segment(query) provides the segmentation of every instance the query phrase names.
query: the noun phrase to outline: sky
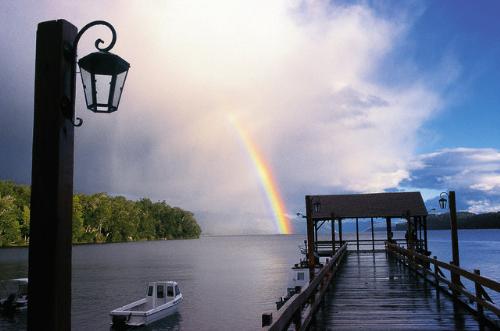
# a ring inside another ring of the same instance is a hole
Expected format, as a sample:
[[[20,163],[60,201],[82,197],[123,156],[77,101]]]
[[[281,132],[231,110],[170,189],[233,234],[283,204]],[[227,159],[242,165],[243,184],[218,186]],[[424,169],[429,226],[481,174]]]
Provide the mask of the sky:
[[[262,0],[103,1],[9,0],[0,2],[0,178],[30,184],[33,117],[34,66],[37,22],[63,18],[80,28],[92,20],[103,19],[113,24],[119,37],[113,51],[132,63],[118,112],[111,114],[94,114],[86,110],[81,84],[77,82],[76,113],[85,121],[75,134],[75,191],[85,193],[106,192],[134,199],[146,197],[193,211],[206,234],[285,233],[283,222],[291,222],[294,232],[304,225],[295,214],[304,210],[304,194],[362,193],[392,191],[421,191],[429,209],[437,208],[437,198],[442,191],[456,190],[458,209],[474,212],[498,211],[500,202],[500,25],[497,19],[500,5],[497,1],[364,1]],[[92,28],[79,42],[79,56],[90,53],[97,37],[109,41],[110,33],[104,28]]]

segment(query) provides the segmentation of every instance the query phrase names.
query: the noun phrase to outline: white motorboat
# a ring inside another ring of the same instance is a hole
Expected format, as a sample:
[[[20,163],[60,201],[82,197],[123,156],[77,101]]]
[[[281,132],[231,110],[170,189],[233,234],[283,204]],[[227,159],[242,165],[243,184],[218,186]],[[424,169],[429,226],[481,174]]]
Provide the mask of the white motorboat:
[[[149,282],[147,289],[147,296],[144,298],[111,311],[112,324],[116,326],[122,325],[137,326],[146,325],[161,319],[176,312],[183,298],[177,283],[172,281]]]
[[[276,302],[276,307],[278,311],[294,294],[300,293],[302,289],[308,285],[310,281],[310,277],[307,259],[307,243],[308,242],[304,241],[304,247],[299,246],[299,250],[305,256],[300,261],[291,268],[287,285],[284,295]],[[322,266],[319,257],[315,256],[316,261],[315,274],[319,271]]]
[[[14,279],[2,281],[0,287],[1,291],[4,296],[0,297],[0,310],[4,312],[9,313],[16,311],[26,311],[28,306],[28,278],[17,278],[19,279]]]

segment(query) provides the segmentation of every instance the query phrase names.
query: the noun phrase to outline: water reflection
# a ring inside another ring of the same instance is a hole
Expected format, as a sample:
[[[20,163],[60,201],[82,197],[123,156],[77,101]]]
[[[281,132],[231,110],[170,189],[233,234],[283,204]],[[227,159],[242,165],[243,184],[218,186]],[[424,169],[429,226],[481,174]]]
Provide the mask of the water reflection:
[[[12,331],[25,330],[27,327],[27,314],[25,310],[21,312],[16,312],[8,314],[4,313],[0,313],[0,330],[5,331]]]
[[[154,331],[175,331],[180,330],[180,326],[182,321],[182,315],[178,312],[176,312],[176,313],[156,322],[141,329],[141,330]]]

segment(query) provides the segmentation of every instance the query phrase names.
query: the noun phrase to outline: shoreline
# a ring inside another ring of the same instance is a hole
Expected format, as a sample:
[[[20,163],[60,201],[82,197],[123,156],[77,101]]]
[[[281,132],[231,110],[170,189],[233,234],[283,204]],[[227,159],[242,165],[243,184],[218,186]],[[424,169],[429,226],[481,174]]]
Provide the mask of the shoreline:
[[[166,239],[140,240],[123,241],[111,242],[84,242],[72,243],[72,246],[96,245],[118,244],[123,243],[131,243],[144,242],[165,241],[186,240],[195,240],[200,239],[201,236],[197,238],[182,238]],[[24,248],[28,248],[30,244],[21,244],[23,245],[18,245],[0,246],[0,249]]]

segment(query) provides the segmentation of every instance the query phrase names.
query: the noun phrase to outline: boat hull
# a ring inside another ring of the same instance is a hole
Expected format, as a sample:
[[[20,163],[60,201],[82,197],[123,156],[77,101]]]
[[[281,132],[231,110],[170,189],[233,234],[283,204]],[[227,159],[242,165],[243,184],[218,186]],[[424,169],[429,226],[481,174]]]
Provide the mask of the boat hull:
[[[110,313],[112,320],[112,324],[115,325],[122,324],[130,326],[141,326],[150,324],[166,317],[178,311],[179,306],[182,301],[182,297],[172,302],[168,303],[164,305],[148,311],[138,311],[116,310]]]

